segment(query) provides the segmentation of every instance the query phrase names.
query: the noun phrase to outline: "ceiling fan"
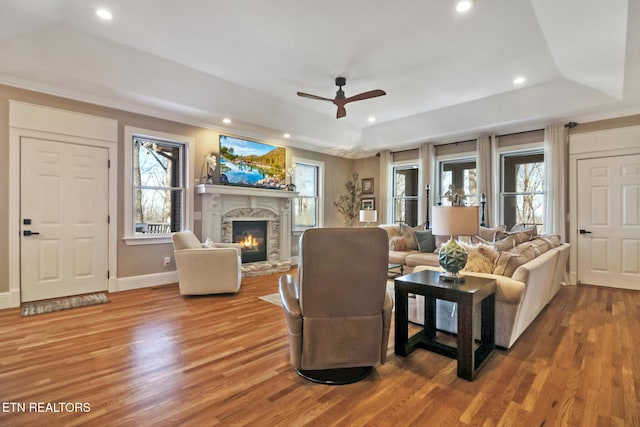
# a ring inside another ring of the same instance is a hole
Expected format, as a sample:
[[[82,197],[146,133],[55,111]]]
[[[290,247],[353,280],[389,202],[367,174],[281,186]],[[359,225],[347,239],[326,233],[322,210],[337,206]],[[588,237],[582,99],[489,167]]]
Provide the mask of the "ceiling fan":
[[[337,106],[337,112],[336,119],[346,116],[346,112],[345,105],[348,103],[386,95],[385,91],[378,89],[365,92],[346,98],[342,87],[346,85],[346,77],[337,77],[334,82],[339,88],[334,99],[327,98],[301,92],[297,92],[297,95],[303,97],[331,102]]]

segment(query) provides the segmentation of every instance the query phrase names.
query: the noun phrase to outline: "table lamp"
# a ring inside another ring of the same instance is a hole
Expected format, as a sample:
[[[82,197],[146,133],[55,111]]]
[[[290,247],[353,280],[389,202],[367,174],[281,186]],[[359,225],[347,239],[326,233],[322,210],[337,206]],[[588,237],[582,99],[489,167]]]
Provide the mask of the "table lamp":
[[[460,276],[458,272],[463,269],[466,264],[468,256],[467,252],[456,240],[457,237],[462,235],[467,236],[479,234],[479,225],[478,221],[479,209],[477,206],[455,206],[445,207],[439,206],[433,207],[432,218],[432,234],[438,236],[450,236],[450,240],[440,248],[438,255],[438,261],[446,273],[440,276],[442,280],[458,282],[459,283],[464,282],[464,277]]]
[[[360,210],[359,213],[359,218],[360,222],[367,222],[366,227],[369,227],[371,222],[373,222],[377,221],[377,211],[375,210],[370,209],[366,209],[364,210]]]

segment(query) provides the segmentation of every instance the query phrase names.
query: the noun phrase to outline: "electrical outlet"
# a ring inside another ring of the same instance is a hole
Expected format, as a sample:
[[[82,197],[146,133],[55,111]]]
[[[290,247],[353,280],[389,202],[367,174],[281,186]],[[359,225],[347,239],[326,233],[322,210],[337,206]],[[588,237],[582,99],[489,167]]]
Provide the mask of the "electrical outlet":
[[[200,211],[194,211],[194,220],[202,220],[202,212]]]
[[[164,257],[164,266],[168,266],[171,262],[171,257]]]

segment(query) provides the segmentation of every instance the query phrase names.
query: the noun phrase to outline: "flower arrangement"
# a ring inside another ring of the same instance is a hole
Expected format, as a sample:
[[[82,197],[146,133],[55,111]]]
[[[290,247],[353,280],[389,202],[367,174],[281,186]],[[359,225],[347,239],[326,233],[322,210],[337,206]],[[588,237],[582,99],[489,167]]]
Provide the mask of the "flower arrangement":
[[[213,175],[217,166],[217,158],[214,153],[210,153],[205,155],[203,164],[201,172],[201,182],[208,184],[213,184]],[[204,173],[206,168],[206,179]]]
[[[447,192],[442,197],[447,200],[451,203],[451,206],[465,206],[467,197],[462,191],[456,189],[454,185],[449,185]]]

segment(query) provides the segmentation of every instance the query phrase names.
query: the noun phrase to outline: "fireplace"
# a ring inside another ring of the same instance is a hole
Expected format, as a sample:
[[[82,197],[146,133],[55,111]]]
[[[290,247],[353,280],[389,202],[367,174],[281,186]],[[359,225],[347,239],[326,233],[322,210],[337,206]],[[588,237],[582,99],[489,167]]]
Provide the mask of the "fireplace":
[[[217,185],[200,185],[196,188],[198,193],[202,195],[202,240],[209,238],[215,242],[234,242],[233,223],[237,221],[255,222],[260,221],[266,222],[266,233],[264,233],[265,253],[266,260],[242,263],[243,277],[251,277],[260,275],[284,272],[288,271],[292,263],[291,254],[291,239],[292,235],[291,224],[291,200],[299,194],[297,192],[244,187]]]
[[[241,243],[241,254],[243,263],[247,263],[258,262],[267,260],[267,221],[259,220],[252,220],[248,221],[233,221],[232,226],[232,243]]]

